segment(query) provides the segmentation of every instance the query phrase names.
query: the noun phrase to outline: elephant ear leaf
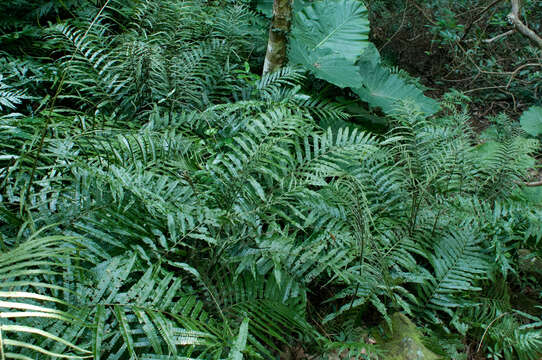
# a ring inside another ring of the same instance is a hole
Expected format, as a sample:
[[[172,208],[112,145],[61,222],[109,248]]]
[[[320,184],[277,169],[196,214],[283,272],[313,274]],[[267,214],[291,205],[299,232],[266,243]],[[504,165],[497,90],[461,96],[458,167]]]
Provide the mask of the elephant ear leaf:
[[[424,95],[422,91],[414,85],[407,82],[397,74],[393,74],[390,70],[378,64],[363,61],[359,64],[359,72],[362,79],[363,86],[352,90],[364,101],[368,103],[373,107],[378,107],[388,114],[393,113],[401,103],[408,103],[418,107],[421,112],[428,116],[437,112],[439,108],[438,102]]]
[[[361,78],[357,66],[351,63],[341,56],[338,56],[328,49],[324,50],[307,51],[306,47],[299,43],[292,43],[290,47],[290,62],[296,64],[302,65],[304,69],[308,70],[318,78],[333,84],[341,88],[349,87],[354,88],[359,87],[361,83]]]
[[[306,6],[297,12],[294,18],[290,40],[289,57],[291,65],[299,65],[313,73],[316,77],[329,82],[342,88],[347,87],[359,87],[361,79],[357,68],[354,64],[358,60],[364,49],[372,44],[368,41],[369,25],[367,10],[360,1],[352,0],[321,0]]]
[[[291,65],[300,65],[318,78],[342,88],[351,88],[364,101],[372,107],[381,109],[388,114],[393,113],[402,103],[411,103],[427,116],[434,114],[439,108],[437,102],[425,96],[421,90],[414,85],[409,83],[380,64],[380,53],[368,39],[369,23],[367,10],[360,0],[319,0],[299,10],[294,17],[289,49],[289,59]]]
[[[358,59],[363,49],[370,44],[368,40],[369,30],[368,12],[362,2],[354,0],[322,0],[306,6],[295,14],[293,23],[291,41],[292,48],[299,49],[304,48],[309,56],[314,52],[323,50],[342,57],[352,64]]]
[[[542,135],[542,107],[538,106],[533,106],[528,110],[524,112],[520,119],[520,124],[522,129],[529,134],[536,137]]]

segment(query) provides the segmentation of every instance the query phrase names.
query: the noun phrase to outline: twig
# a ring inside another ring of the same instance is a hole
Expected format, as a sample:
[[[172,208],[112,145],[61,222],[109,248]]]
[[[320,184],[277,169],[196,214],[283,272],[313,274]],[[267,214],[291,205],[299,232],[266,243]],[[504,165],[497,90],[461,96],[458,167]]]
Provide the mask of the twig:
[[[494,1],[483,9],[479,14],[478,17],[480,17],[488,11],[493,7],[499,3],[503,1],[501,0],[496,0]],[[474,23],[480,20],[478,18],[477,20],[472,23]]]
[[[503,86],[496,86],[484,87],[468,90],[464,92],[465,94],[478,91],[485,90],[494,89],[498,89],[505,88],[504,84]]]
[[[514,33],[515,33],[515,29],[513,29],[489,39],[481,40],[485,43],[491,43],[505,37]]]
[[[417,4],[416,5],[416,1],[413,1],[412,3],[421,13],[432,25],[437,25],[437,22],[436,22],[428,16],[422,8]]]
[[[395,37],[401,31],[406,19],[406,17],[409,5],[409,1],[407,1],[405,5],[405,10],[404,8],[402,20],[400,25],[396,32],[389,38],[385,44],[378,49],[380,51],[386,47]]]
[[[497,90],[503,93],[512,97],[513,104],[514,108],[514,111],[518,111],[517,101],[515,95],[511,92],[509,92],[501,88],[497,89]]]
[[[524,186],[531,187],[535,187],[542,186],[542,180],[538,181],[532,182],[527,182],[523,183]]]

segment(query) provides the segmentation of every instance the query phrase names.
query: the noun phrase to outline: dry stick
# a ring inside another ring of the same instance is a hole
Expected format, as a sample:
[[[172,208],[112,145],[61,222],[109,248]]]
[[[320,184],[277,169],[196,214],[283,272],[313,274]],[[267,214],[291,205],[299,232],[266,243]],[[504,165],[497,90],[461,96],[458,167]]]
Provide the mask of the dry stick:
[[[527,182],[523,183],[524,186],[531,187],[535,187],[542,186],[542,180],[538,181],[532,182]]]
[[[437,22],[430,18],[421,7],[417,4],[416,5],[416,1],[414,1],[413,0],[412,5],[417,8],[424,17],[433,25],[437,25]]]
[[[512,9],[511,10],[507,17],[508,19],[516,28],[521,34],[528,38],[540,48],[542,49],[542,38],[521,21],[519,13],[521,7],[520,0],[511,0]]]
[[[476,353],[478,353],[479,352],[484,339],[490,327],[498,320],[504,316],[508,314],[508,312],[506,312],[501,314],[492,321],[485,330],[477,348]]]
[[[405,10],[404,8],[402,20],[400,25],[396,32],[391,36],[385,44],[378,49],[380,51],[386,47],[397,35],[402,29],[404,25],[406,18],[407,13],[409,6],[409,1],[407,1],[405,5]]]
[[[523,35],[527,37],[535,43],[542,49],[542,38],[539,36],[520,20],[519,11],[520,13],[520,0],[510,0],[512,7],[510,14],[507,16],[509,21],[515,25],[515,29],[506,32],[491,39],[483,40],[486,43],[490,43],[500,39],[513,33],[517,30]],[[503,88],[508,89],[510,86],[512,81],[517,73],[518,72],[525,67],[530,66],[542,66],[542,64],[536,63],[529,63],[521,66],[512,72],[508,84],[505,86],[498,86],[475,89],[468,92],[490,89],[501,89]],[[481,15],[500,2],[500,0],[496,0],[483,10],[480,15]],[[483,71],[473,62],[473,64],[481,73]],[[467,54],[458,42],[459,47]]]
[[[505,88],[506,86],[502,85],[504,86],[494,86],[484,87],[468,90],[463,92],[466,94],[469,93],[483,90],[498,89]]]
[[[496,36],[492,38],[483,40],[484,43],[491,43],[505,37],[514,33],[517,30],[513,29],[501,34]]]

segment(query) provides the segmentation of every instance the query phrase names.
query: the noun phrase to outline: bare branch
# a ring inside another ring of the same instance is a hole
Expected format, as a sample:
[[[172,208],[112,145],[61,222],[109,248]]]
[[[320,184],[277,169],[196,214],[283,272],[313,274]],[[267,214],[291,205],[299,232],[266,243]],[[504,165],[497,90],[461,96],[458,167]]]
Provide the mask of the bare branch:
[[[514,33],[515,33],[516,30],[514,29],[512,30],[510,30],[502,34],[496,36],[492,38],[483,40],[484,43],[491,43],[505,37]]]
[[[521,70],[527,67],[537,66],[541,66],[542,68],[542,63],[528,63],[520,66],[511,73],[511,76],[507,84],[506,88],[508,89],[510,86],[514,78],[520,70]]]
[[[519,2],[522,0],[510,0],[512,7],[511,11],[507,17],[508,19],[515,27],[521,34],[528,38],[533,42],[540,48],[542,49],[542,38],[521,21],[520,14],[521,3]]]
[[[541,181],[531,182],[527,182],[522,185],[524,185],[528,187],[535,187],[542,186],[542,179]]]

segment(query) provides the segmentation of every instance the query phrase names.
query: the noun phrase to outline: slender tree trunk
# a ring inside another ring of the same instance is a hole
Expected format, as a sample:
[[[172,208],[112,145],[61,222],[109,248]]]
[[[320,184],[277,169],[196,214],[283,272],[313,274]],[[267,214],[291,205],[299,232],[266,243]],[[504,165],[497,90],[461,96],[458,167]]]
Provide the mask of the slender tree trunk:
[[[274,0],[273,7],[273,15],[269,32],[269,38],[263,70],[263,74],[270,73],[282,67],[286,61],[287,37],[290,30],[291,23],[292,5],[293,0]]]

